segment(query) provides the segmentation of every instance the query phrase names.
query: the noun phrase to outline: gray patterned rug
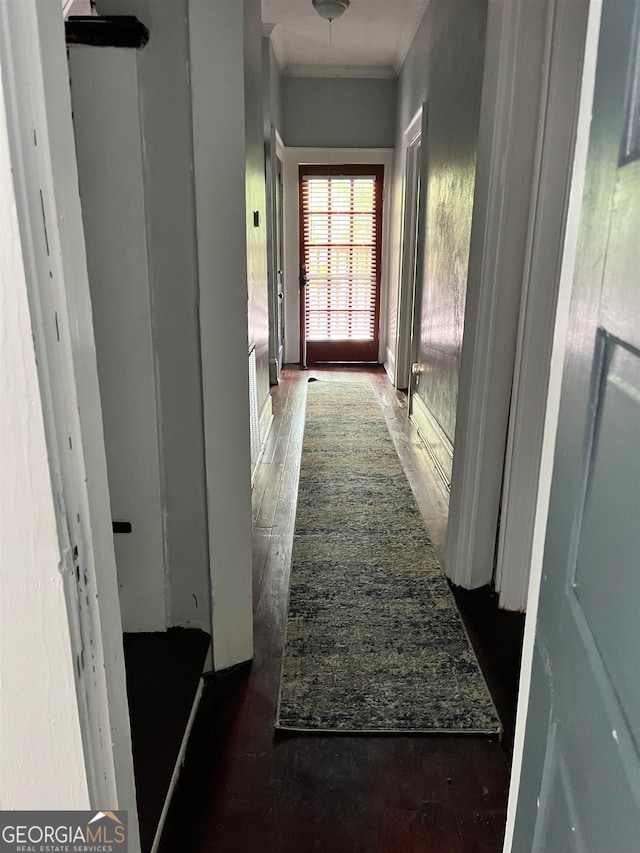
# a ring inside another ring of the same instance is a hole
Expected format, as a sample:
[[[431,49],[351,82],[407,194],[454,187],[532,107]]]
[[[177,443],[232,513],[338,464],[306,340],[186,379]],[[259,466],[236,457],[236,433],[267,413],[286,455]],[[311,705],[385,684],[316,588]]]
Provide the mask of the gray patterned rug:
[[[383,413],[371,385],[328,381],[309,383],[294,539],[286,637],[276,727],[302,731],[499,733],[501,726],[454,601],[443,574],[385,422]]]

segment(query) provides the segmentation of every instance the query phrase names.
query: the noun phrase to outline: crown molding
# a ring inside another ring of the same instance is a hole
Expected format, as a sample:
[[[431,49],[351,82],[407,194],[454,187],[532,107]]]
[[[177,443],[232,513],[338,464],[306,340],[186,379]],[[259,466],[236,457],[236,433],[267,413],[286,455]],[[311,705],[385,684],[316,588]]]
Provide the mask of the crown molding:
[[[276,23],[262,23],[262,33],[263,37],[269,38],[271,44],[278,68],[281,72],[285,69],[286,63],[286,52],[284,43],[281,34],[281,30]]]
[[[404,29],[398,45],[394,60],[394,68],[397,74],[399,74],[405,61],[406,57],[411,46],[430,2],[430,0],[422,0],[422,2],[415,10],[407,22]]]
[[[396,68],[389,66],[325,65],[287,65],[284,70],[284,75],[288,77],[327,78],[356,78],[379,79],[395,79],[397,75]]]

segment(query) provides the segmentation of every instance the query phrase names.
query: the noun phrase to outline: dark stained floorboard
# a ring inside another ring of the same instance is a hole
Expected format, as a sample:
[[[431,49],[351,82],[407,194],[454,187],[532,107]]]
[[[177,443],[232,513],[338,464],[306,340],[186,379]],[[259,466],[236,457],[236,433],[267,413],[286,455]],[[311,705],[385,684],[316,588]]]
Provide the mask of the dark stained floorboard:
[[[255,658],[252,664],[209,678],[192,735],[184,769],[173,800],[160,849],[162,853],[204,853],[212,850],[239,853],[423,853],[493,853],[500,850],[504,826],[523,617],[498,611],[495,596],[488,590],[455,593],[505,727],[504,742],[476,736],[328,735],[275,732],[274,728],[287,602],[288,576],[303,425],[305,382],[312,376],[333,380],[372,381],[383,404],[389,427],[437,549],[441,554],[446,530],[446,501],[413,426],[408,423],[405,398],[392,388],[381,369],[285,370],[284,381],[273,392],[275,423],[256,480],[262,487],[254,492],[254,572]]]
[[[142,848],[145,853],[151,849],[199,685],[210,644],[210,636],[201,630],[176,628],[163,632],[123,634],[134,768]]]

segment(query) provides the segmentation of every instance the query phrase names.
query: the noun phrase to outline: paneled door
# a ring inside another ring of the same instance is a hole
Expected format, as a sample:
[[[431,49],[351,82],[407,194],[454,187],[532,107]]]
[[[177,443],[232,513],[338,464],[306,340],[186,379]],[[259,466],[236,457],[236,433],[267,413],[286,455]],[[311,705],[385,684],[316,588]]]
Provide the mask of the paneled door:
[[[300,221],[301,347],[304,363],[331,362],[378,362],[379,336],[380,274],[383,166],[301,166],[299,174],[300,202]]]
[[[639,849],[640,829],[640,57],[640,0],[603,0],[592,118],[566,348],[529,701],[513,851],[609,853],[627,853]]]

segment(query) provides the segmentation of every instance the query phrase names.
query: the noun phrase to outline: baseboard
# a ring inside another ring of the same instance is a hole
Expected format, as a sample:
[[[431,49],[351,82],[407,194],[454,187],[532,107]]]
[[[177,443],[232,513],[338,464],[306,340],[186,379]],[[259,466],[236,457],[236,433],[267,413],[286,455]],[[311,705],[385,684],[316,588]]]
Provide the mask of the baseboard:
[[[453,454],[453,446],[440,426],[425,404],[415,393],[411,395],[411,419],[417,430],[448,492],[450,492]]]
[[[277,358],[271,358],[269,361],[269,381],[272,386],[279,384],[279,380],[280,370],[279,363]]]
[[[384,365],[385,370],[391,382],[394,386],[396,385],[395,368],[395,353],[388,346],[386,349]]]
[[[253,487],[256,475],[265,450],[266,444],[271,428],[274,419],[272,407],[272,399],[270,394],[268,394],[259,416],[260,448],[252,467],[251,480],[251,486]]]
[[[161,838],[172,797],[176,787],[185,759],[188,742],[202,696],[204,685],[204,678],[201,676],[191,710],[174,768],[170,784],[167,793],[150,853],[156,853],[159,848]]]

